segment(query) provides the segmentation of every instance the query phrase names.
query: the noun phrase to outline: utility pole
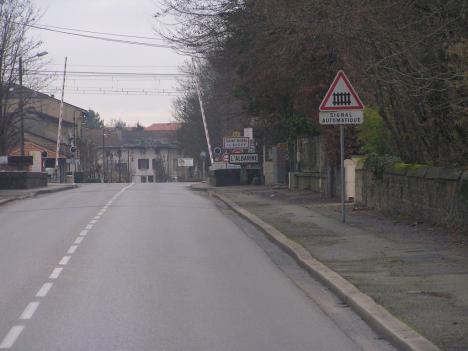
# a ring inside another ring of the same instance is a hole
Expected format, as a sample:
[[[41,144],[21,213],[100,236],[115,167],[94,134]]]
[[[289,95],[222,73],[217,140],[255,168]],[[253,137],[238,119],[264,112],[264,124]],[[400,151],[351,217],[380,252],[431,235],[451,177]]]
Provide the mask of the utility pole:
[[[63,76],[61,99],[59,115],[59,119],[57,137],[56,153],[55,166],[55,171],[58,177],[60,177],[60,176],[57,172],[59,165],[59,160],[58,162],[59,157],[60,147],[61,132],[61,128],[63,116],[63,109],[64,93],[65,85],[66,73],[67,61],[67,57],[65,57],[64,71]]]
[[[129,184],[131,182],[130,177],[130,148],[127,148],[127,176]]]
[[[105,184],[106,180],[106,163],[107,159],[105,153],[105,128],[103,125],[102,136],[102,149],[103,167],[103,181]]]
[[[19,102],[20,124],[20,155],[23,156],[25,155],[24,142],[24,111],[23,104],[24,106],[23,85],[23,60],[21,55],[19,58],[19,75],[20,97]]]
[[[192,62],[193,70],[193,76],[195,83],[196,88],[199,101],[200,109],[201,111],[204,128],[207,143],[211,164],[215,163],[213,157],[212,153],[210,140],[208,128],[205,114],[200,85],[196,72],[195,60],[193,58]]]

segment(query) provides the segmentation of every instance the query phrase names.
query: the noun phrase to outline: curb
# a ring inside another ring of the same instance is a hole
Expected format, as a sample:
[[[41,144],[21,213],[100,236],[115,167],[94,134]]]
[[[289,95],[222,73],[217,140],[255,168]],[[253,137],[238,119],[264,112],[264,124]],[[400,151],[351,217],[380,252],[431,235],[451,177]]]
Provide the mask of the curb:
[[[410,351],[441,351],[438,347],[394,316],[382,306],[378,304],[369,296],[363,293],[355,286],[325,265],[320,262],[311,256],[310,252],[302,246],[288,238],[283,233],[240,206],[225,196],[209,190],[208,194],[221,200],[235,212],[245,219],[249,221],[266,234],[269,239],[278,245],[291,256],[295,259],[298,264],[331,290],[341,299],[346,303],[374,330],[385,338],[395,347],[401,350]]]
[[[8,198],[3,200],[0,200],[0,207],[14,201],[21,200],[38,196],[39,195],[47,194],[52,193],[68,190],[74,189],[78,188],[78,185],[74,184],[72,186],[66,187],[62,187],[55,189],[49,189],[41,190],[34,192],[31,193],[27,195],[15,197]]]

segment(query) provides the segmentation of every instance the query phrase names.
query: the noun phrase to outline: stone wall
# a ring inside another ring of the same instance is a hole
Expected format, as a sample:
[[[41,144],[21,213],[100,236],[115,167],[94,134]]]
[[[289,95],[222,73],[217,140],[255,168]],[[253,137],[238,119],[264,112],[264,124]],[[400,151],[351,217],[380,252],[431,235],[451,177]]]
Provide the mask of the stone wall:
[[[373,172],[360,165],[356,170],[356,204],[378,209],[393,214],[403,216],[428,223],[449,226],[454,226],[468,232],[468,170],[436,167],[425,167],[399,164],[388,168],[384,171],[381,177],[376,177]]]
[[[39,172],[13,171],[9,171],[3,172],[3,170],[0,174],[0,189],[27,189],[32,188],[43,187],[47,186],[47,174]]]

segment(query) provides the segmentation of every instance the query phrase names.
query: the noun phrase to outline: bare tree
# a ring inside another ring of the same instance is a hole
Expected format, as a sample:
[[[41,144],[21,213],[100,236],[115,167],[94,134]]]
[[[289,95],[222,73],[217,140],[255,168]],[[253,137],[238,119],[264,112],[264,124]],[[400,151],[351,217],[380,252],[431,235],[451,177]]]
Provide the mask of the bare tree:
[[[19,59],[21,57],[25,67],[34,67],[35,61],[34,55],[41,45],[40,41],[28,36],[28,32],[33,24],[39,19],[39,11],[35,8],[30,0],[2,0],[0,3],[0,154],[6,154],[10,148],[16,144],[19,138],[20,102],[20,94],[24,94],[24,90],[21,92],[18,85],[19,81]],[[34,86],[39,81],[30,75],[24,74],[26,80],[25,85]]]

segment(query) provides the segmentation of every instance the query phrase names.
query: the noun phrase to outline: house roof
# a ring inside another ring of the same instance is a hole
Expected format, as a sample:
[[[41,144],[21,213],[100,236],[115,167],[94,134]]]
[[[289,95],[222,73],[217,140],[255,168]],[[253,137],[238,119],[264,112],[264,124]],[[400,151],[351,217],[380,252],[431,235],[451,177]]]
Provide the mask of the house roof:
[[[174,148],[178,147],[174,132],[162,131],[152,131],[133,129],[126,129],[106,128],[105,133],[105,147],[111,148],[114,147],[135,147],[139,148],[143,147],[153,147]],[[90,137],[96,145],[102,145],[102,129],[90,129],[88,132],[88,137]]]
[[[182,124],[177,122],[171,122],[167,123],[155,123],[145,128],[145,131],[176,131],[180,128]]]

